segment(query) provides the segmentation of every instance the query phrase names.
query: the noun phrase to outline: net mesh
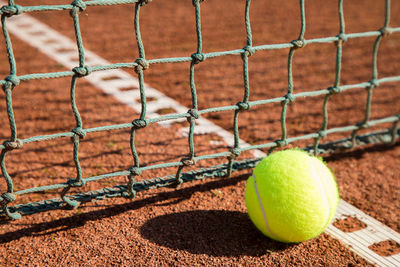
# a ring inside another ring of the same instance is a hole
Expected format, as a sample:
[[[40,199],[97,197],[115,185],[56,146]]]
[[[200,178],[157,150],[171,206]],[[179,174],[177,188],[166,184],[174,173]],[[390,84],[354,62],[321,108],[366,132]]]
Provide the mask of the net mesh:
[[[253,168],[259,159],[253,158],[241,160],[236,160],[242,152],[260,149],[269,149],[270,153],[276,148],[285,146],[298,140],[311,140],[313,145],[303,148],[312,153],[332,153],[339,149],[378,143],[395,143],[399,134],[398,123],[400,119],[400,114],[371,120],[370,116],[373,90],[381,84],[400,82],[400,76],[385,77],[379,78],[377,65],[378,51],[381,39],[393,33],[400,32],[400,28],[390,27],[390,1],[386,0],[386,8],[385,19],[381,29],[374,31],[346,34],[343,10],[343,0],[338,0],[339,33],[335,36],[305,40],[306,21],[304,0],[299,0],[301,23],[300,32],[297,39],[289,43],[275,44],[268,44],[253,46],[250,17],[250,0],[245,0],[245,12],[246,44],[242,49],[208,53],[203,53],[200,9],[202,0],[193,0],[197,40],[197,51],[189,57],[146,59],[145,50],[141,37],[139,21],[141,9],[152,0],[97,0],[89,1],[75,0],[69,5],[54,5],[20,6],[11,1],[0,9],[2,26],[10,67],[9,76],[0,81],[4,91],[11,135],[0,147],[1,151],[0,157],[2,173],[8,188],[0,197],[1,214],[16,220],[23,215],[64,207],[76,207],[82,202],[97,199],[116,197],[134,198],[137,192],[149,189],[180,184],[189,181],[211,177],[227,177],[234,171]],[[7,26],[8,18],[29,12],[54,11],[69,10],[74,23],[76,41],[79,54],[79,65],[69,71],[46,73],[34,73],[18,76],[12,45]],[[141,112],[138,118],[129,123],[89,128],[84,127],[76,102],[75,93],[78,79],[85,77],[94,72],[121,68],[134,69],[138,76],[141,101]],[[24,139],[18,139],[17,129],[12,102],[13,91],[21,82],[37,79],[52,79],[60,77],[71,77],[71,104],[76,123],[75,128],[70,131],[48,135],[34,136]],[[92,6],[105,5],[122,5],[135,4],[134,24],[139,55],[135,62],[92,66],[86,65],[84,48],[79,21],[80,12]],[[71,138],[73,143],[73,156],[77,176],[62,183],[30,188],[14,192],[13,179],[7,171],[5,156],[15,149],[23,149],[23,144],[44,141],[67,137]],[[179,62],[190,62],[190,82],[192,105],[187,113],[162,115],[155,118],[146,118],[146,92],[144,82],[144,71],[154,64],[176,63]],[[194,76],[196,65],[210,58],[229,56],[241,56],[243,64],[243,98],[241,102],[228,106],[216,107],[199,110],[197,100],[196,84]],[[87,133],[115,130],[116,129],[131,129],[130,147],[134,165],[126,170],[88,177],[83,177],[79,156],[79,144]],[[189,154],[179,161],[142,166],[135,144],[135,133],[148,125],[162,121],[186,118],[190,124],[188,138]],[[332,43],[336,45],[336,67],[334,83],[331,87],[313,91],[294,93],[292,66],[294,54],[305,45]],[[250,101],[249,57],[260,50],[289,49],[287,69],[288,77],[288,90],[286,95],[280,97]],[[282,107],[280,119],[281,125],[281,138],[277,141],[241,147],[238,124],[239,115],[254,107],[268,105],[273,103],[281,103]],[[194,136],[197,119],[208,113],[230,111],[234,112],[233,128],[234,144],[228,151],[198,156],[195,155]],[[372,53],[372,75],[371,80],[355,84],[341,85],[342,46],[348,39],[376,37]],[[298,98],[323,96],[323,119],[319,131],[295,137],[287,137],[286,121],[288,106]],[[361,88],[366,88],[367,98],[364,116],[357,124],[333,128],[328,127],[328,101],[334,95]],[[111,178],[117,176],[127,176],[129,183],[94,191],[69,195],[71,188],[84,188],[86,183]],[[11,206],[19,195],[49,191],[62,190],[60,198]],[[137,181],[137,177],[144,171],[164,168],[176,166],[177,172],[173,175]],[[221,165],[184,172],[184,167],[194,165],[199,161],[226,157],[227,162]],[[371,132],[361,135],[360,131],[377,125],[392,123],[389,129],[378,132]],[[348,138],[322,143],[323,139],[328,135],[349,132]]]

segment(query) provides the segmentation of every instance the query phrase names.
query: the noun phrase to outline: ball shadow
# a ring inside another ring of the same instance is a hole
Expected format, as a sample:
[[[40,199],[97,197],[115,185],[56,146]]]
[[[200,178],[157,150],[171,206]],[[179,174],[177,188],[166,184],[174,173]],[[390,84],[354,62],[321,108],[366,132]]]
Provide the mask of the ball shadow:
[[[264,236],[254,227],[247,214],[235,211],[211,210],[197,210],[164,215],[149,220],[140,228],[140,232],[143,237],[158,245],[170,248],[176,250],[185,250],[193,254],[206,254],[212,256],[239,256],[243,255],[252,256],[260,256],[272,252],[286,249],[293,245],[276,242]]]

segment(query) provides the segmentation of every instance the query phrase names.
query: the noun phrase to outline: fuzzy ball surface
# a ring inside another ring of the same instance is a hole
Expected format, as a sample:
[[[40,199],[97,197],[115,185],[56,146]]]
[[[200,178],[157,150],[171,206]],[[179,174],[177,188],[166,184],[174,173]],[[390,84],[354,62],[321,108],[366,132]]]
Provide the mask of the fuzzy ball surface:
[[[306,152],[295,149],[291,149],[274,153],[260,161],[247,181],[245,199],[248,215],[257,228],[265,235],[277,241],[289,243],[298,243],[318,236],[323,232],[333,219],[339,202],[339,193],[334,175],[320,158],[309,156]]]

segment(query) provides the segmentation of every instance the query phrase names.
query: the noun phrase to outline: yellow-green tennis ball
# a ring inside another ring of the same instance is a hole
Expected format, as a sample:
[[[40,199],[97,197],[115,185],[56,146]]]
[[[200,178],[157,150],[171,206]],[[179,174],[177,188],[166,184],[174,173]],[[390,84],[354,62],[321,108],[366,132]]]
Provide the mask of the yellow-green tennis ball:
[[[316,237],[324,231],[334,217],[339,200],[339,194],[335,178],[331,172],[321,159],[311,156],[300,150],[291,149],[274,153],[260,161],[247,181],[246,187],[245,198],[248,213],[250,218],[257,228],[265,235],[275,240],[290,243],[301,242]]]

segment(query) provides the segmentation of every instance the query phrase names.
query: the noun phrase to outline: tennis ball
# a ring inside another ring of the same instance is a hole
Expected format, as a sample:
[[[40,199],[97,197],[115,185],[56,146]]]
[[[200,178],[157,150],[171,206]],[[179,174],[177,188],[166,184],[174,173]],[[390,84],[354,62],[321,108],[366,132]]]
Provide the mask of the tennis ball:
[[[321,159],[309,155],[302,150],[291,149],[274,153],[260,161],[247,181],[245,196],[245,200],[249,217],[258,229],[265,235],[275,240],[288,243],[298,243],[318,236],[324,231],[334,217],[339,200],[339,193],[334,176]]]

